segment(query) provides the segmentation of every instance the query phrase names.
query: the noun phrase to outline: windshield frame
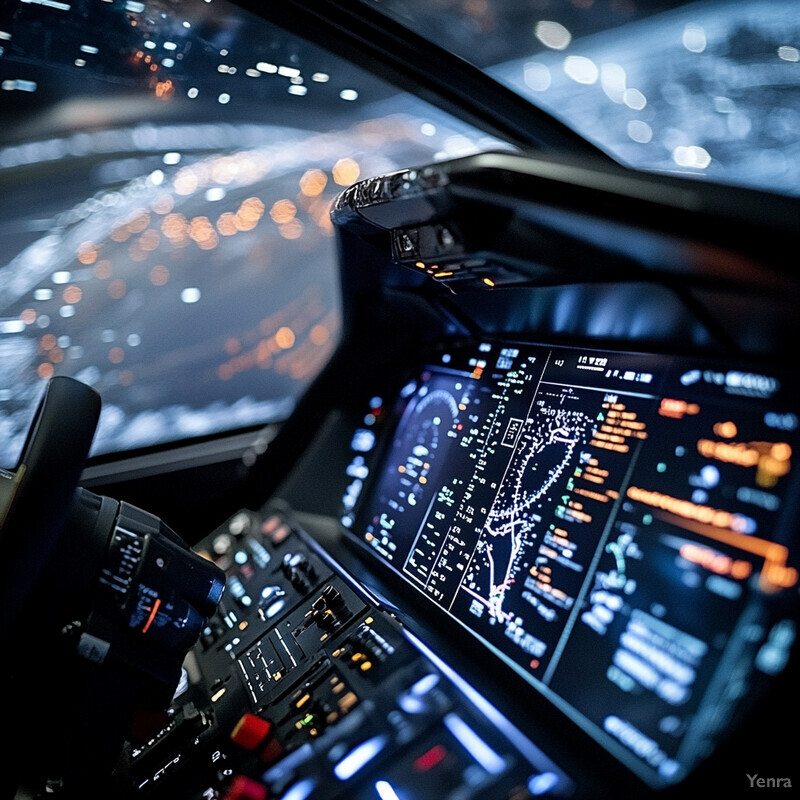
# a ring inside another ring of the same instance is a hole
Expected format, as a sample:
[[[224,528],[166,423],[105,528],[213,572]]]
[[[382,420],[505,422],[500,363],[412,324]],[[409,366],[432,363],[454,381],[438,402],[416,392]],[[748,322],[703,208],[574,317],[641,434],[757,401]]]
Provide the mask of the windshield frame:
[[[361,0],[287,0],[279,4],[266,4],[253,0],[234,0],[235,4],[254,14],[302,36],[394,84],[399,90],[408,92],[517,147],[618,163],[601,149],[566,125],[467,61],[421,36]]]

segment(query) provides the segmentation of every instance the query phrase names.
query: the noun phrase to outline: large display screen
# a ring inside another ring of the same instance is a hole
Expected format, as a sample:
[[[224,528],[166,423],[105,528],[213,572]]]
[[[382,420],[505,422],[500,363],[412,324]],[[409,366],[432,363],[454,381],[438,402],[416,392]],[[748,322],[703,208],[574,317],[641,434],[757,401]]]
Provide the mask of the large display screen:
[[[731,366],[663,356],[488,342],[450,349],[402,392],[397,428],[372,479],[374,485],[349,523],[362,543],[478,638],[652,786],[679,781],[714,745],[727,724],[785,665],[795,633],[798,555],[789,497],[798,445],[798,407],[793,389],[779,376]]]

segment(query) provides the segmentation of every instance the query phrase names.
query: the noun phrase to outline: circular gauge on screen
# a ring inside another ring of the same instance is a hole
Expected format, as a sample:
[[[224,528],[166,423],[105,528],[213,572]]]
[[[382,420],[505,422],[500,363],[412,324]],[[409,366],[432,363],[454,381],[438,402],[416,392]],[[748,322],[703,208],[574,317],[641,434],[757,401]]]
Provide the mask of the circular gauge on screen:
[[[437,480],[459,435],[462,426],[461,418],[470,401],[471,382],[452,375],[434,374],[428,376],[413,395],[404,412],[385,460],[381,478],[374,496],[373,513],[366,527],[366,540],[391,561],[399,550],[405,551],[410,545],[426,515],[432,499],[440,488]]]

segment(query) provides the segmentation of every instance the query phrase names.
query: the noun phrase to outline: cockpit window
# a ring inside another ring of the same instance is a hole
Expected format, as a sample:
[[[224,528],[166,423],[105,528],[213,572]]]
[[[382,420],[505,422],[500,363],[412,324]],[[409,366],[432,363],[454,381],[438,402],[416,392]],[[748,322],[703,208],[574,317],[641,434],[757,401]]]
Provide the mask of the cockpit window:
[[[498,145],[484,134],[319,47],[220,0],[118,0],[88,3],[38,1],[5,4],[0,19],[0,362],[0,465],[15,465],[38,397],[51,375],[70,375],[96,388],[103,397],[103,410],[92,453],[96,455],[132,450],[282,420],[334,352],[341,326],[337,264],[328,206],[338,191],[362,177]]]
[[[778,0],[732,0],[690,3],[595,0],[363,0],[411,29],[473,64],[563,122],[626,165],[645,170],[678,173],[792,195],[800,194],[800,162],[796,134],[800,121],[800,15],[797,3]]]

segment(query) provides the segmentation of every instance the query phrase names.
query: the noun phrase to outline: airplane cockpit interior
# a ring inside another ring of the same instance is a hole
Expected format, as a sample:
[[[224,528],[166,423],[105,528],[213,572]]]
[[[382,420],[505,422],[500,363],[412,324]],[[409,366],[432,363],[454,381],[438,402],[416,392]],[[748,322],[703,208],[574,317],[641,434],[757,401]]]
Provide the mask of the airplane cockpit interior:
[[[782,796],[800,784],[797,753],[800,514],[800,3],[774,0],[273,0],[5,0],[0,7],[0,509],[3,707],[2,800],[496,800]]]

